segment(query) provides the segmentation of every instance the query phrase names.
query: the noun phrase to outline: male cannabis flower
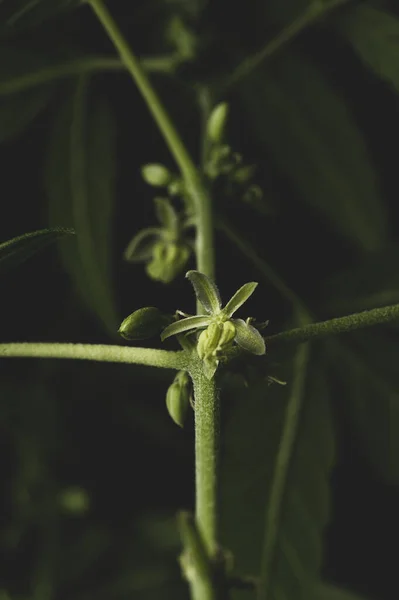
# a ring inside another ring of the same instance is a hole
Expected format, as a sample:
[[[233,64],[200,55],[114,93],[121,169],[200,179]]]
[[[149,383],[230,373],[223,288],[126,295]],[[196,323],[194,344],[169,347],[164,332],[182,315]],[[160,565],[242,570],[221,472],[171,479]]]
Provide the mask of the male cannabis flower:
[[[156,214],[161,225],[160,227],[151,227],[142,230],[132,239],[124,253],[125,259],[131,262],[145,262],[147,274],[153,279],[165,283],[171,282],[185,266],[192,252],[191,242],[185,235],[185,231],[191,226],[189,221],[181,218],[167,198],[158,197],[154,199],[156,210]]]
[[[213,376],[221,359],[234,342],[244,350],[257,355],[265,354],[266,349],[264,340],[257,329],[250,324],[250,320],[232,319],[232,315],[240,308],[253,293],[258,284],[254,282],[246,283],[237,291],[223,308],[217,287],[210,278],[200,272],[192,270],[187,272],[186,276],[192,284],[197,298],[202,305],[207,314],[205,315],[189,316],[171,324],[164,329],[161,336],[162,341],[170,336],[187,332],[192,333],[202,330],[197,340],[197,351],[199,358],[203,360],[205,373],[210,380]]]

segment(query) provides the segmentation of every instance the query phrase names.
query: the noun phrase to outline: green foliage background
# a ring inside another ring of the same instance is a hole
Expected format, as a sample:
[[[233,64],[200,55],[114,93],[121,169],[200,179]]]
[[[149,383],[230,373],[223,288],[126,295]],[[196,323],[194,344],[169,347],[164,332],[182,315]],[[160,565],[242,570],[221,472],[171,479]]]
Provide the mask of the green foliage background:
[[[397,132],[399,128],[399,9],[396,2],[352,2],[348,0],[223,94],[231,106],[228,140],[250,162],[258,164],[257,181],[265,192],[261,210],[232,198],[214,197],[219,220],[230,224],[255,249],[258,262],[250,261],[220,231],[217,235],[217,279],[224,299],[247,280],[261,282],[249,308],[258,319],[270,319],[271,333],[289,325],[293,307],[259,270],[259,260],[267,262],[319,319],[398,302]],[[73,227],[79,235],[61,240],[59,245],[2,276],[1,340],[124,343],[115,333],[122,318],[137,308],[155,304],[166,311],[194,309],[190,286],[181,278],[168,287],[147,280],[142,268],[123,263],[122,252],[135,232],[154,223],[151,191],[140,179],[140,165],[159,161],[173,168],[168,152],[142,101],[88,7],[69,0],[4,0],[0,5],[0,168],[2,188],[1,241],[48,226]],[[28,600],[187,598],[175,558],[180,549],[173,516],[178,509],[193,507],[193,471],[192,424],[180,432],[164,411],[164,391],[174,375],[142,368],[17,359],[0,361],[0,420],[2,444],[1,597]],[[398,327],[390,325],[328,341],[312,349],[304,377],[293,457],[287,474],[274,557],[272,599],[353,600],[351,595],[313,586],[320,577],[376,600],[393,598],[399,476],[399,434]],[[220,91],[234,67],[309,8],[308,0],[249,1],[236,6],[226,1],[118,0],[107,5],[150,72],[154,84],[192,153],[199,159],[200,117],[196,102],[196,83]],[[254,575],[258,572],[266,501],[269,496],[287,402],[294,379],[292,356],[270,356],[267,371],[287,381],[287,387],[266,386],[264,364],[251,370],[248,390],[239,376],[226,377],[223,390],[222,502],[223,543],[235,553],[237,572]]]

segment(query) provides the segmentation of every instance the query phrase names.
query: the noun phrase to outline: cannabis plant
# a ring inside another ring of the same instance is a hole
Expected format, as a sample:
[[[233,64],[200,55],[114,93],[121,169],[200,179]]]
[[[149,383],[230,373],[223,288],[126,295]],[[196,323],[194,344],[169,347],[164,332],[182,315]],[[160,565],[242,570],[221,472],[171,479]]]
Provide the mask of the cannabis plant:
[[[388,512],[399,482],[398,275],[395,236],[397,177],[384,143],[396,147],[397,100],[393,93],[399,89],[399,11],[387,2],[352,2],[348,0],[277,0],[236,4],[198,0],[142,0],[134,2],[95,0],[5,0],[0,3],[0,136],[2,147],[3,210],[0,265],[3,269],[1,368],[1,412],[4,449],[1,599],[17,600],[161,598],[291,600],[349,600],[393,598],[395,533],[391,533],[397,507]],[[339,496],[350,506],[359,464],[369,475],[366,491],[339,524]],[[374,510],[369,492],[386,485],[386,510]],[[23,265],[25,259],[55,241],[61,253],[48,253]],[[354,548],[350,522],[365,532]],[[334,530],[342,531],[334,557]],[[382,530],[385,537],[368,536],[373,528]],[[356,558],[370,554],[369,564]]]

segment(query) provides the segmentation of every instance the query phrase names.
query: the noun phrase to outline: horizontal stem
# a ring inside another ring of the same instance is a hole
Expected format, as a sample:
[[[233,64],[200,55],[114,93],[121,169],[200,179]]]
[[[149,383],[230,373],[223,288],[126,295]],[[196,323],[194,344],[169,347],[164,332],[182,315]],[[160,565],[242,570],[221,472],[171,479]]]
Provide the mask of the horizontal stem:
[[[348,332],[367,327],[391,322],[399,319],[399,304],[365,311],[342,317],[336,318],[326,321],[306,325],[302,327],[279,333],[265,338],[266,344],[271,344],[283,342],[291,342],[302,343],[312,339],[335,334]]]
[[[0,357],[26,357],[64,359],[85,360],[116,363],[139,364],[148,366],[182,370],[187,367],[186,352],[167,351],[158,349],[109,345],[62,343],[7,343],[0,345]]]
[[[11,78],[7,81],[0,82],[0,96],[14,94],[36,86],[46,84],[58,79],[76,75],[94,72],[113,71],[122,71],[127,69],[119,58],[100,56],[88,56],[63,63],[41,68],[35,71],[27,73]],[[173,55],[159,56],[149,57],[141,59],[141,63],[144,69],[149,72],[159,72],[170,73],[174,71],[178,63],[178,59]]]

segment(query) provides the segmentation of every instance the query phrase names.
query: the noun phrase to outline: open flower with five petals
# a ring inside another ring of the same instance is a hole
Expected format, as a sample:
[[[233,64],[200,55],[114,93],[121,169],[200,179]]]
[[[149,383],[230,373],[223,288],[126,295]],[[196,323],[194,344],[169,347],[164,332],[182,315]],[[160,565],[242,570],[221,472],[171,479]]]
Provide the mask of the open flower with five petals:
[[[221,359],[234,342],[244,350],[257,355],[263,355],[266,351],[264,340],[257,329],[250,324],[250,320],[232,319],[233,315],[246,301],[251,296],[258,284],[254,282],[245,283],[223,307],[217,287],[210,278],[200,272],[192,270],[187,272],[186,276],[192,284],[197,298],[207,313],[203,315],[188,316],[167,326],[160,335],[163,340],[173,335],[200,332],[197,342],[197,351],[199,358],[203,361],[205,374],[210,380],[213,376]]]

